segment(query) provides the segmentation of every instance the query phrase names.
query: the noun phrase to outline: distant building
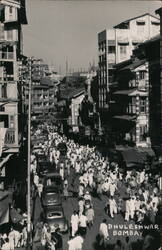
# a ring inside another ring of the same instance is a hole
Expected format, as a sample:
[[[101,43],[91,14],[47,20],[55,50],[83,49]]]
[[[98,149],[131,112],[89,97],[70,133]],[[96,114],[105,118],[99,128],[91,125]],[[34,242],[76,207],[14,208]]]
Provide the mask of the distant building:
[[[40,81],[36,83],[38,84],[32,84],[32,120],[43,121],[47,120],[48,118],[52,120],[52,116],[53,117],[56,110],[57,95],[58,91],[58,86],[48,77],[44,77],[40,79]],[[51,117],[48,116],[51,115]]]
[[[136,17],[130,19],[122,22],[111,29],[102,31],[98,35],[98,42],[99,64],[99,105],[100,111],[108,109],[109,103],[109,93],[113,79],[114,68],[112,67],[116,64],[129,59],[132,55],[132,51],[135,47],[135,46],[144,41],[158,34],[160,29],[160,23],[158,18],[150,14],[146,13],[146,14]]]
[[[83,100],[85,95],[85,91],[84,87],[77,88],[71,87],[73,88],[67,88],[63,90],[60,91],[60,96],[59,98],[57,112],[58,110],[57,120],[60,125],[61,126],[62,126],[64,132],[67,133],[71,132],[72,133],[78,133],[79,131],[79,127],[81,123],[80,117],[79,116],[79,112],[80,106]]]

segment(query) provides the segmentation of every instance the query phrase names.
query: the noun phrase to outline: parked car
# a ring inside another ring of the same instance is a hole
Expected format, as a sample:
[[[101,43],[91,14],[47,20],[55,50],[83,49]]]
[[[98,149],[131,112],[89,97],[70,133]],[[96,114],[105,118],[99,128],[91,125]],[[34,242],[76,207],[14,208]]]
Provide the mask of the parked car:
[[[57,187],[59,190],[60,191],[62,192],[63,188],[63,184],[61,176],[59,173],[47,173],[44,178],[43,185],[44,189],[47,187]]]
[[[50,187],[46,186],[43,190],[42,195],[42,205],[45,207],[49,206],[60,205],[61,203],[61,195],[59,189],[56,187]]]
[[[44,220],[50,227],[52,232],[56,230],[54,229],[57,227],[59,227],[61,232],[66,233],[67,233],[69,228],[68,221],[65,216],[64,213],[62,206],[49,206],[45,208],[44,213]]]

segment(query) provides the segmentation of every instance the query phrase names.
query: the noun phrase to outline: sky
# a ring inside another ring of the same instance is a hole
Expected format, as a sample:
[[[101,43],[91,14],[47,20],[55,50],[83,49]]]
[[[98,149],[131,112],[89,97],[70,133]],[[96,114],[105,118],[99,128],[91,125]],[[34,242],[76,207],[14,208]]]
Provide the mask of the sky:
[[[130,0],[125,1],[121,0],[107,1],[97,0],[99,1],[73,0],[75,1],[65,0],[60,1],[52,0],[26,0],[28,25],[23,25],[24,55],[29,56],[33,56],[37,58],[42,58],[47,63],[53,65],[57,72],[60,68],[62,73],[65,73],[66,63],[66,59],[68,62],[68,70],[88,69],[89,63],[95,61],[96,66],[98,63],[97,33],[107,28],[109,29],[121,22],[128,19],[148,12],[155,15],[155,10],[162,6],[160,1],[136,1]]]

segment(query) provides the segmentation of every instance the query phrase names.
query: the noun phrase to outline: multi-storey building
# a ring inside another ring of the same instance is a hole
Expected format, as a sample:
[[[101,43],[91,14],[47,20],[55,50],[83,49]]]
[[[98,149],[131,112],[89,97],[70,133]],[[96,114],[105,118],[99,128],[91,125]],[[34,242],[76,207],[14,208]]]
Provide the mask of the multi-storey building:
[[[132,143],[133,142],[137,147],[141,146],[146,147],[150,146],[150,142],[148,133],[149,131],[149,85],[148,62],[144,59],[141,60],[135,57],[131,59],[115,65],[115,80],[117,84],[115,86],[112,95],[110,110],[112,114],[112,131],[116,136],[116,142],[121,144],[125,141]]]
[[[18,62],[20,55],[22,52],[22,34],[21,25],[27,23],[25,12],[25,0],[1,0],[0,5],[0,128],[1,132],[0,143],[0,155],[8,153],[15,153],[19,152],[19,138],[20,138],[18,122],[20,114],[19,105],[19,98],[21,93],[19,91],[19,77]]]
[[[109,92],[112,84],[114,68],[112,67],[116,64],[129,59],[132,55],[132,51],[136,45],[154,36],[159,33],[160,28],[160,23],[158,18],[150,14],[146,13],[146,14],[136,17],[130,19],[122,22],[111,29],[102,31],[98,35],[98,40],[99,62],[99,106],[100,110],[107,110],[109,105]]]
[[[34,84],[32,84],[32,116],[33,120],[37,120],[38,121],[47,119],[47,118],[51,112],[51,115],[54,115],[56,102],[57,102],[58,84],[53,81],[48,77],[44,77],[38,82]]]

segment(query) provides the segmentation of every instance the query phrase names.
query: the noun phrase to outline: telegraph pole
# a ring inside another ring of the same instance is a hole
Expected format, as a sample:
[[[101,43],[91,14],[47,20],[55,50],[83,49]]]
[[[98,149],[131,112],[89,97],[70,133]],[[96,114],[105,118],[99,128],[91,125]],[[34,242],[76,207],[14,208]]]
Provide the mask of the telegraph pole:
[[[30,57],[29,62],[29,89],[28,106],[28,161],[27,178],[27,237],[28,235],[27,242],[27,250],[30,250],[31,248],[31,164],[30,166],[31,162],[31,127],[31,94],[32,76],[32,60]]]

